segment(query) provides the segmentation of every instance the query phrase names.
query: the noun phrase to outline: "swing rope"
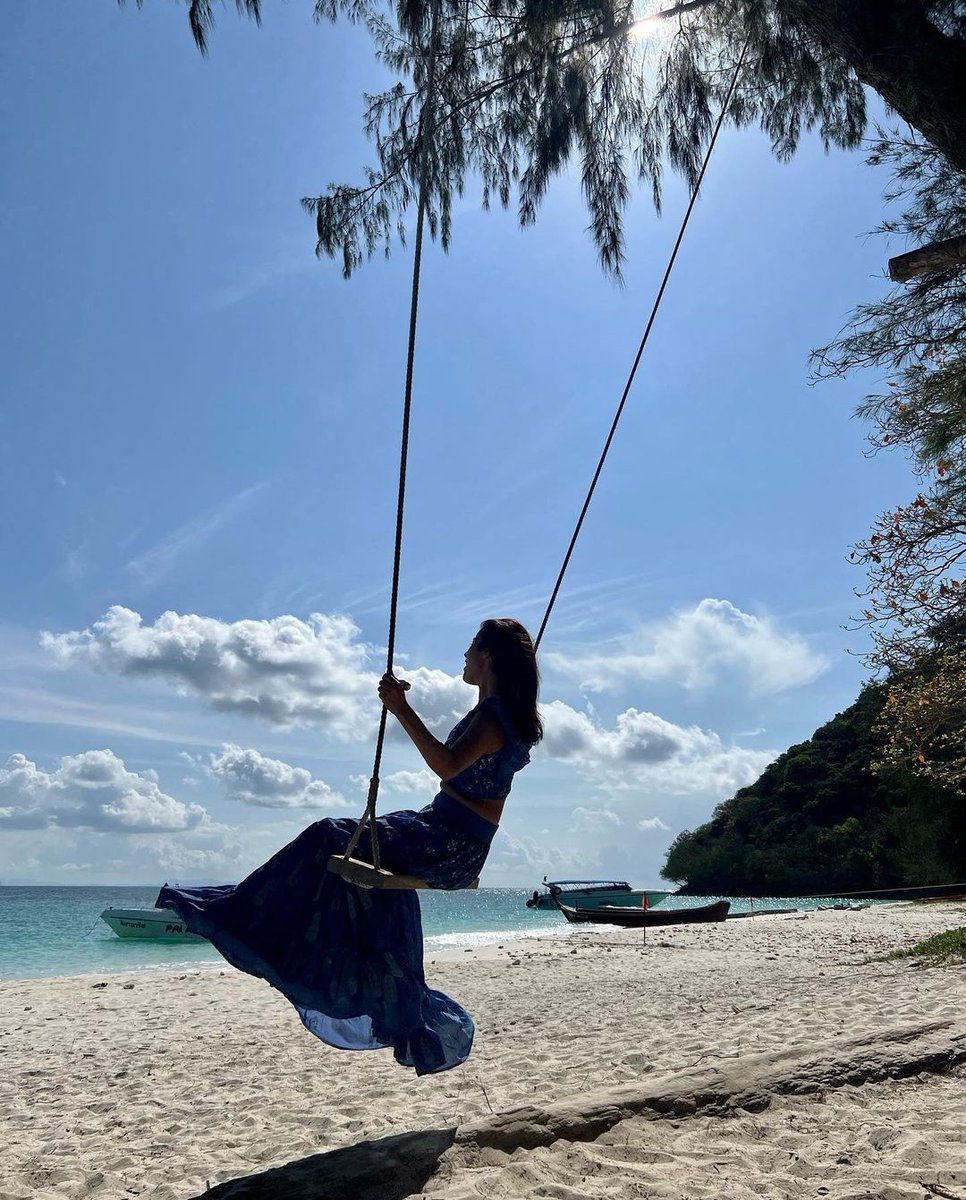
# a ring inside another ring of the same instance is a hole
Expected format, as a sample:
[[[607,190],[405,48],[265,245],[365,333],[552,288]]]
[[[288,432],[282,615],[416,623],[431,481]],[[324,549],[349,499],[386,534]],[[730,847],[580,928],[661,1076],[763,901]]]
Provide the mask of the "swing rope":
[[[750,34],[740,54],[726,97],[717,119],[660,285],[595,471],[575,526],[534,643],[534,651],[539,647],[567,570],[606,459],[615,435],[652,330],[707,169],[721,129],[734,95],[750,42]]]
[[[424,226],[428,201],[430,160],[435,124],[435,97],[441,0],[434,0],[431,17],[426,93],[423,127],[420,136],[419,186],[411,293],[409,329],[402,426],[393,564],[387,648],[387,672],[391,673],[393,666],[396,631],[411,412]],[[380,871],[380,856],[375,816],[379,785],[379,775],[387,722],[387,709],[382,706],[366,808],[357,825],[343,857],[350,860],[365,827],[369,825],[373,868]]]
[[[415,349],[424,224],[429,188],[429,166],[435,114],[435,92],[438,51],[440,0],[433,0],[424,128],[421,133],[420,176],[412,281],[406,377],[403,414],[387,656],[387,672],[392,672],[395,642]],[[670,256],[619,403],[534,642],[534,650],[538,649],[554,606],[653,327],[718,137],[732,101],[750,42],[749,35],[739,57],[726,97],[718,116]],[[428,886],[422,881],[410,876],[394,876],[381,868],[375,812],[388,711],[382,707],[366,807],[342,856],[332,856],[328,869],[361,886],[416,888]],[[372,864],[351,858],[365,827],[370,829]]]

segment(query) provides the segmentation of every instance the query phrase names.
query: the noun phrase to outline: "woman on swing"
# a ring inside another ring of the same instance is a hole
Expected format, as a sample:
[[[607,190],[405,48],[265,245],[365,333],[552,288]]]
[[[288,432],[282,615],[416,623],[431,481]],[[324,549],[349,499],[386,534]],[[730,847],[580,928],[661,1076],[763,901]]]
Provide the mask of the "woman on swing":
[[[328,858],[344,853],[357,823],[349,818],[317,821],[238,885],[162,890],[155,905],[175,908],[191,930],[207,938],[237,968],[268,981],[293,1003],[307,1029],[327,1043],[346,1050],[392,1046],[396,1060],[422,1074],[448,1069],[466,1060],[475,1031],[469,1014],[451,998],[426,986],[419,901],[413,890],[360,889],[327,870]],[[391,813],[376,818],[382,865],[394,873],[418,876],[433,888],[460,889],[476,879],[486,859],[515,773],[529,762],[529,750],[543,735],[537,708],[538,675],[533,644],[524,626],[511,618],[486,619],[466,652],[463,679],[478,689],[478,702],[441,743],[426,727],[406,700],[404,685],[387,673],[377,687],[382,704],[395,716],[430,769],[441,778],[440,792],[423,810]],[[354,854],[372,860],[367,828]]]

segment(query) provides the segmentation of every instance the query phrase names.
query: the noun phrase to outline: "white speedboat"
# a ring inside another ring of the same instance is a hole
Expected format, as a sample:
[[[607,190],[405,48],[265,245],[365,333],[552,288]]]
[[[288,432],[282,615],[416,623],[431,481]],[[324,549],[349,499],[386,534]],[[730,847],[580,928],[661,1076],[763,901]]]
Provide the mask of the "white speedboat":
[[[101,918],[119,937],[161,940],[191,941],[198,942],[206,940],[202,937],[189,931],[183,920],[172,909],[130,909],[109,907],[100,914]]]

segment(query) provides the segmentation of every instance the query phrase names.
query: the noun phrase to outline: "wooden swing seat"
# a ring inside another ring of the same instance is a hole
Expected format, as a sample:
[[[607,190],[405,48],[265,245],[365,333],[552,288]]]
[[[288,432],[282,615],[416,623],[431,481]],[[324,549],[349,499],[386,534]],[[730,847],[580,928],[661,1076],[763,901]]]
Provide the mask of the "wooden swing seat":
[[[420,889],[433,890],[431,885],[416,876],[400,874],[395,874],[366,861],[340,855],[333,855],[328,859],[327,869],[353,885],[366,888],[401,890],[411,890]],[[478,877],[460,890],[471,890],[479,887]]]

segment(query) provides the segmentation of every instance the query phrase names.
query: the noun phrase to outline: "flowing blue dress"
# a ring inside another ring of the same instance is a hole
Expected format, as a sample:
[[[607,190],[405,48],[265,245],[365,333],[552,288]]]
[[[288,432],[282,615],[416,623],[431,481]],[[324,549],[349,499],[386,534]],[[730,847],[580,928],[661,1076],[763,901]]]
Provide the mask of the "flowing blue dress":
[[[268,981],[292,1002],[307,1030],[334,1047],[355,1050],[392,1047],[396,1060],[421,1075],[448,1069],[467,1060],[475,1030],[471,1016],[452,998],[427,986],[423,968],[423,939],[418,894],[414,891],[357,888],[327,870],[329,856],[344,853],[357,823],[352,818],[317,821],[237,885],[190,888],[162,887],[155,906],[174,908],[191,931],[206,937],[234,967]],[[435,888],[460,889],[479,876],[497,827],[442,792],[423,810],[389,813],[376,819],[382,864],[392,872],[416,875]],[[469,799],[507,796],[514,773],[529,762],[528,747],[516,733],[500,700],[484,700],[452,729],[446,745],[453,744],[479,710],[491,711],[504,728],[505,742],[501,750],[481,757],[449,783]],[[367,828],[353,854],[372,861]]]

